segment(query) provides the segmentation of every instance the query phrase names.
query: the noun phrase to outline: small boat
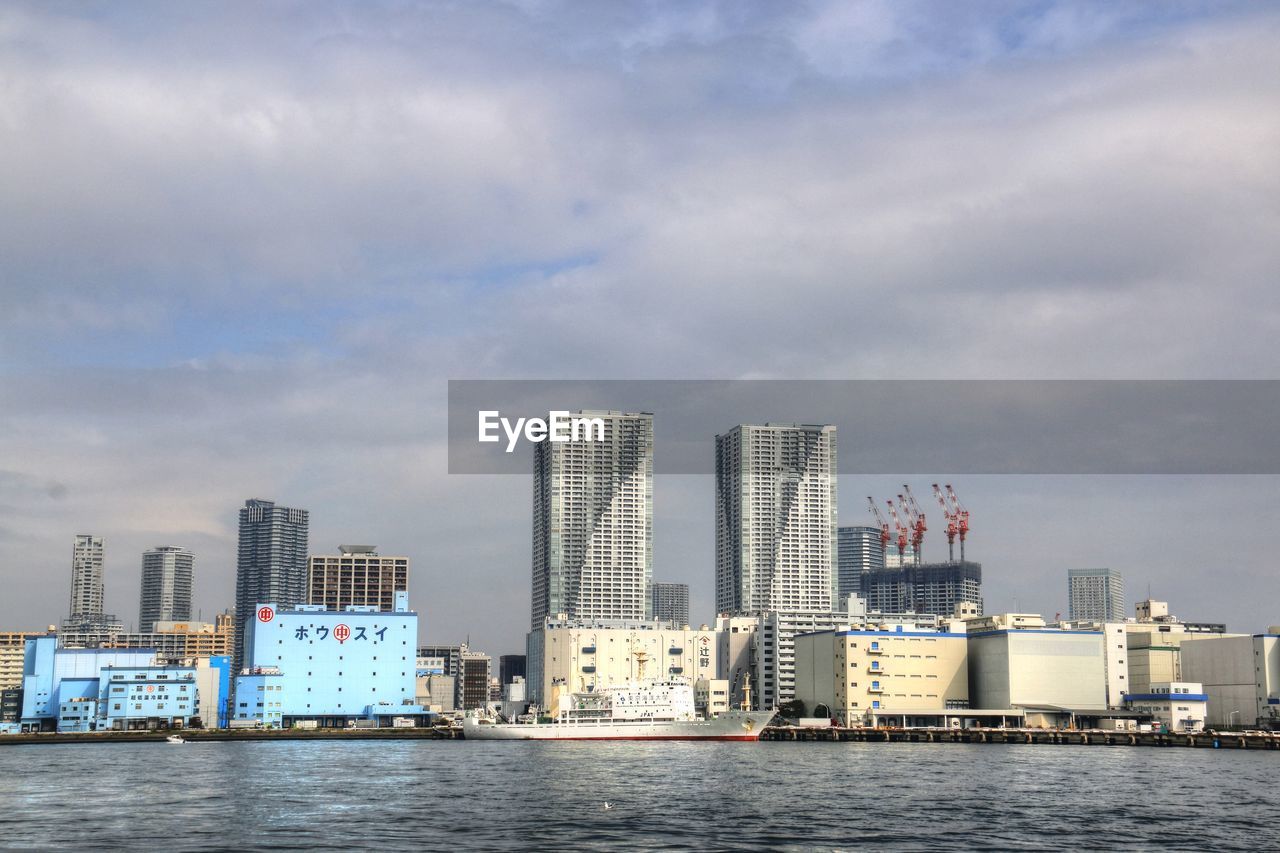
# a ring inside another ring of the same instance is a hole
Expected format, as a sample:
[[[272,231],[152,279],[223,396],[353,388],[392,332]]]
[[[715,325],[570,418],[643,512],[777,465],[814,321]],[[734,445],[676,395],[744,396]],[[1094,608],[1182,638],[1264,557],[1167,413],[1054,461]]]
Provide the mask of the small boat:
[[[166,742],[172,744],[182,744],[186,743],[185,739],[180,736],[181,735],[173,734],[166,737]]]

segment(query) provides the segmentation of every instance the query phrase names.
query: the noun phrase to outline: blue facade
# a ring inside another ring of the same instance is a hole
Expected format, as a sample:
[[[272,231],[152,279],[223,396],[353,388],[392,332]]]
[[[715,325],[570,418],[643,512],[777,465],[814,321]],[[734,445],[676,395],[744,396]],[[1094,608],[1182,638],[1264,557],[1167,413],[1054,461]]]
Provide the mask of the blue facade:
[[[96,731],[97,726],[97,700],[93,698],[78,697],[60,702],[56,730],[60,733],[73,732],[71,733]]]
[[[106,666],[148,666],[154,658],[155,651],[150,649],[58,649],[56,635],[27,639],[24,660],[22,725],[49,730],[56,728],[62,703],[74,699],[99,697],[99,673]]]
[[[282,697],[283,679],[278,671],[257,671],[236,677],[235,704],[232,717],[236,720],[247,720],[256,721],[268,728],[279,728],[282,723]]]
[[[407,610],[403,594],[397,596],[398,611],[387,612],[371,607],[352,607],[342,611],[327,611],[318,606],[306,605],[280,612],[273,604],[259,604],[246,624],[246,668],[250,675],[238,675],[235,714],[257,711],[258,685],[263,687],[264,712],[278,710],[283,725],[294,719],[332,718],[336,720],[364,717],[369,706],[380,705],[414,707],[418,614]],[[244,679],[262,678],[251,673],[278,671],[277,681],[249,682]],[[250,691],[251,699],[242,708],[241,686]],[[277,690],[265,690],[275,683]]]
[[[171,667],[146,666],[142,667],[104,667],[99,682],[99,715],[102,719],[102,727],[111,730],[124,730],[147,727],[149,721],[156,721],[168,725],[188,726],[192,717],[198,715],[195,669],[190,667]]]
[[[208,720],[204,721],[205,726],[214,725],[219,728],[225,728],[231,713],[229,705],[231,693],[231,656],[210,656],[209,661],[209,666],[218,671],[217,681],[218,691],[218,699],[216,703],[216,720]]]

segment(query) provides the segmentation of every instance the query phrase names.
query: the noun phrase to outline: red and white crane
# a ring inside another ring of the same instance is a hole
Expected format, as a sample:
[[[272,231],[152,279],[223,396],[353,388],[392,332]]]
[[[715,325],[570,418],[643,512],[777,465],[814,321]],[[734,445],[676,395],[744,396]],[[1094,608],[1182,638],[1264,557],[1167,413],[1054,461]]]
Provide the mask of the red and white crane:
[[[897,535],[897,545],[901,564],[905,566],[906,555],[911,529],[904,521],[892,500],[886,501]],[[905,506],[903,515],[905,517]]]
[[[883,516],[872,497],[868,496],[869,509],[880,529],[881,546],[883,551],[887,552],[892,537],[890,531],[890,526]]]
[[[965,541],[970,527],[969,512],[959,500],[950,483],[945,485],[945,492],[935,483],[933,489],[935,494],[947,520],[947,535],[949,547],[949,558],[954,560],[953,544],[958,535],[960,542],[960,560],[965,560]]]
[[[924,534],[927,530],[926,518],[910,489],[909,485],[903,484],[904,495],[899,495],[899,500],[906,512],[916,564],[919,565],[922,555],[922,545]]]

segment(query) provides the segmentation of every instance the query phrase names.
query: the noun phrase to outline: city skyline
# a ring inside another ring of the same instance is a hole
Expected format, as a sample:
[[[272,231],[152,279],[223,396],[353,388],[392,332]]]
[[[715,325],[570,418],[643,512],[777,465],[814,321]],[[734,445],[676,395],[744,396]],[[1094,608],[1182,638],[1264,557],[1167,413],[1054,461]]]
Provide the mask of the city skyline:
[[[985,12],[954,4],[926,11],[913,3],[706,9],[689,17],[661,7],[609,7],[577,16],[555,6],[481,3],[417,10],[369,5],[356,25],[323,3],[282,13],[246,6],[231,20],[207,6],[177,16],[120,4],[93,11],[19,1],[3,11],[6,32],[30,48],[5,57],[6,153],[0,340],[1,625],[32,630],[66,616],[67,541],[80,531],[107,537],[105,610],[131,621],[144,549],[175,541],[200,556],[193,606],[207,615],[225,608],[235,575],[236,507],[251,494],[313,511],[313,542],[371,542],[407,558],[425,640],[465,638],[493,652],[521,650],[525,618],[494,625],[493,612],[528,614],[529,487],[510,478],[448,477],[444,438],[448,378],[1270,378],[1280,371],[1273,335],[1280,247],[1269,202],[1280,188],[1276,158],[1280,11],[1255,4],[1014,4]],[[1108,564],[1190,617],[1257,629],[1274,618],[1249,591],[1269,582],[1280,484],[1275,477],[1038,477],[951,477],[976,512],[968,557],[983,564],[986,609],[1066,612],[1062,578],[1070,567]],[[704,479],[655,475],[653,576],[689,584],[693,621],[713,614],[714,485]],[[844,495],[895,495],[903,476],[841,478]],[[1232,537],[1183,537],[1185,528],[1214,530],[1231,507]],[[1105,442],[1108,424],[1073,420],[1079,435]],[[865,510],[844,499],[840,524],[867,523]],[[946,554],[933,526],[922,559]],[[903,435],[912,434],[912,399],[903,390]],[[790,411],[786,419],[820,422],[824,412]]]

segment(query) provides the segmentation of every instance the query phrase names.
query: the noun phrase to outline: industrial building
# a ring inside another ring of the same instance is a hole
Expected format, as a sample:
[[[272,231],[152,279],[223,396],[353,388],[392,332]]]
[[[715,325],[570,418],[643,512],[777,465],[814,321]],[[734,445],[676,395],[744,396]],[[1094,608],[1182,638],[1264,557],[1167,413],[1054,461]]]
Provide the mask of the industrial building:
[[[507,654],[499,656],[499,675],[500,682],[503,686],[513,683],[516,677],[523,679],[526,675],[526,655]]]
[[[1264,634],[1184,637],[1180,647],[1181,681],[1202,683],[1207,699],[1206,725],[1210,727],[1263,727],[1280,730],[1280,626],[1270,626]]]
[[[1128,709],[1149,714],[1171,732],[1194,732],[1204,730],[1207,714],[1207,697],[1201,684],[1190,682],[1165,682],[1151,684],[1147,692],[1126,695],[1124,699],[1124,706]]]
[[[975,631],[971,624],[968,635],[970,700],[975,708],[991,709],[1048,707],[1071,710],[1105,710],[1107,706],[1103,632],[1024,628]]]
[[[652,579],[653,541],[653,414],[613,411],[581,411],[574,416],[600,421],[603,434],[590,440],[539,442],[534,453],[533,539],[531,629],[537,631],[548,617],[564,614],[573,619],[652,619],[649,590]]]
[[[371,606],[383,611],[393,611],[396,592],[407,592],[408,584],[409,560],[406,556],[379,556],[375,545],[338,545],[338,555],[311,555],[308,562],[308,586],[307,603],[321,606],[328,610],[343,610],[350,606]]]
[[[267,724],[291,725],[300,721],[315,721],[322,727],[342,727],[356,719],[368,719],[371,707],[384,703],[408,716],[422,713],[415,702],[417,614],[408,610],[406,593],[397,593],[396,610],[388,612],[371,607],[351,607],[342,611],[329,611],[315,605],[300,605],[283,611],[273,602],[257,603],[245,629],[246,665],[235,679],[234,720],[260,719]]]
[[[945,715],[949,710],[969,708],[968,638],[965,632],[836,630],[803,634],[795,637],[795,698],[804,704],[807,715],[831,717],[843,725],[877,724],[882,717],[913,719]]]
[[[690,681],[718,678],[716,662],[717,632],[705,626],[693,629],[648,621],[598,620],[589,622],[565,619],[548,619],[542,628],[529,634],[527,700],[546,706],[556,685],[580,692],[639,679],[675,677]]]

